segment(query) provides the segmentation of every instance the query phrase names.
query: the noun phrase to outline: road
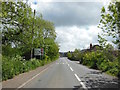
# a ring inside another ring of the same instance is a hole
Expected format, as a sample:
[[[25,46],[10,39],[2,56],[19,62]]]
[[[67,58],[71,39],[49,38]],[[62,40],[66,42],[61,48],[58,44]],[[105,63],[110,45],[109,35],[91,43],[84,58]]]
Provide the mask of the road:
[[[59,58],[59,60],[55,61],[56,62],[50,65],[46,68],[26,81],[20,85],[19,86],[18,88],[67,88],[76,89],[83,88],[81,89],[96,88],[113,88],[117,90],[118,88],[118,79],[114,77],[101,72],[102,71],[90,69],[88,67],[81,65],[80,65],[78,61],[71,61],[64,57],[65,58]]]

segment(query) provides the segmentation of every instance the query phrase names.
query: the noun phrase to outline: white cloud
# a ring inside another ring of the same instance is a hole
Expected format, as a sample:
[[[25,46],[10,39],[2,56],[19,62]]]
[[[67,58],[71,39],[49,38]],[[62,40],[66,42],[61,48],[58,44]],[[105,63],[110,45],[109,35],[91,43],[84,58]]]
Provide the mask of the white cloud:
[[[31,1],[44,2],[102,2],[107,3],[105,2],[110,2],[112,0],[29,0],[29,1],[33,2]]]
[[[94,25],[98,24],[100,17],[100,11],[103,5],[101,4],[103,3],[97,3],[83,2],[79,3],[81,2],[75,3],[76,2],[72,3],[68,2],[67,3],[61,2],[62,3],[54,2],[49,3],[43,2],[37,2],[37,4],[32,3],[31,6],[32,8],[36,10],[36,14],[39,15],[40,13],[42,14],[44,19],[49,20],[53,22],[54,22],[55,26],[66,26],[77,25],[79,26],[92,25],[90,24]]]
[[[60,51],[72,51],[76,48],[80,49],[87,48],[88,48],[90,43],[95,44],[97,44],[98,43],[97,38],[98,33],[100,33],[103,31],[99,29],[98,29],[96,25],[98,25],[100,18],[100,11],[102,6],[107,4],[105,3],[108,3],[102,0],[84,0],[86,1],[80,0],[75,0],[73,1],[76,2],[104,2],[101,4],[102,3],[62,3],[65,2],[72,2],[73,0],[63,0],[65,1],[57,0],[29,0],[29,3],[31,3],[31,7],[36,10],[37,13],[42,13],[44,19],[46,19],[54,22],[56,26],[57,37],[56,41],[59,42],[60,47]],[[56,2],[63,2],[61,3],[54,3]],[[34,4],[35,1],[38,4]]]
[[[90,26],[88,30],[84,28],[81,28],[76,26],[72,26],[70,27],[57,27],[56,29],[57,35],[57,39],[55,39],[59,42],[60,46],[60,51],[70,51],[68,50],[72,51],[76,48],[80,49],[87,48],[88,48],[89,44],[91,43],[95,44],[99,43],[97,41],[97,36],[99,32],[100,34],[101,30],[96,27],[98,26]]]

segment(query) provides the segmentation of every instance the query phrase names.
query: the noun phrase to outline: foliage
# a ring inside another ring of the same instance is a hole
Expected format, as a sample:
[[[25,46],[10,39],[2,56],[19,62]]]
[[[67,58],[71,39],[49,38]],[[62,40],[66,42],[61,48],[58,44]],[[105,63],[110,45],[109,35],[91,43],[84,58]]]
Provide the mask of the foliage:
[[[100,35],[98,35],[99,40],[98,38],[98,40],[100,44],[101,45],[105,47],[103,54],[105,55],[108,60],[106,61],[105,59],[104,62],[102,62],[100,67],[102,68],[99,68],[105,71],[107,71],[107,73],[109,73],[113,75],[117,75],[120,76],[120,67],[117,66],[119,65],[115,66],[117,65],[115,64],[119,64],[120,60],[119,56],[120,44],[120,2],[117,2],[117,0],[114,0],[112,3],[111,1],[107,8],[103,7],[101,10],[101,18],[100,23],[98,27],[102,29],[103,33]],[[118,55],[115,57],[114,57],[112,52],[110,51],[113,51],[113,47],[110,46],[112,45],[106,45],[107,39],[108,36],[113,38],[113,43],[117,45],[118,47]],[[106,63],[105,65],[104,67],[104,63]],[[117,61],[116,59],[117,57]],[[111,66],[111,70],[110,68]]]
[[[39,66],[42,66],[53,61],[57,59],[59,55],[59,47],[57,43],[58,42],[55,42],[56,37],[55,26],[54,28],[54,23],[43,19],[42,16],[43,15],[36,16],[35,13],[36,12],[32,12],[32,8],[30,6],[23,2],[11,2],[7,1],[5,2],[1,2],[2,10],[2,12],[0,12],[0,18],[1,16],[0,22],[1,20],[2,24],[0,23],[2,34],[0,31],[0,33],[2,37],[2,53],[3,57],[2,64],[2,74],[3,80],[6,80],[11,78],[18,74],[23,73],[30,70],[34,69]],[[43,60],[37,60],[33,58],[34,59],[28,60],[28,61],[21,58],[23,56],[30,51],[32,52],[33,48],[44,48],[44,56]]]
[[[21,2],[2,2],[2,20],[1,18],[2,26],[2,41],[3,53],[1,54],[8,56],[6,55],[10,55],[11,57],[11,52],[12,52],[14,56],[20,54],[18,55],[22,55],[27,52],[33,50],[33,48],[43,48],[47,51],[44,52],[47,54],[51,52],[55,52],[53,56],[52,54],[51,57],[54,56],[53,58],[58,55],[58,46],[56,42],[55,43],[56,34],[55,30],[54,25],[52,22],[45,20],[42,17],[42,15],[36,16],[35,15],[35,11],[33,14],[31,7],[25,3]],[[48,46],[49,44],[51,49],[46,50],[46,49]],[[6,51],[10,50],[9,51],[9,52]],[[56,48],[51,48],[54,47]]]
[[[101,36],[99,34],[98,36],[99,40],[98,40],[100,44],[103,44],[104,42],[104,45],[107,40],[107,36],[109,36],[113,38],[113,43],[119,46],[117,47],[120,48],[120,2],[118,2],[115,0],[114,2],[110,2],[110,3],[107,10],[106,10],[104,6],[101,10],[101,18],[100,23],[98,27],[102,29],[103,32]]]
[[[71,59],[72,57],[70,50],[67,54],[68,59]]]
[[[112,47],[105,46],[107,47],[102,50],[93,51],[87,52],[81,52],[75,53],[77,50],[74,51],[72,55],[69,51],[68,54],[68,58],[72,60],[78,60],[80,61],[80,65],[81,64],[88,66],[89,68],[98,69],[102,71],[115,76],[119,76],[120,72],[119,67],[120,69],[118,56],[115,56],[112,51],[112,49],[109,49]],[[76,56],[78,57],[75,57]]]
[[[67,53],[67,57],[72,60],[79,61],[81,56],[80,50],[76,49],[75,50],[74,52],[69,52]]]
[[[14,76],[19,74],[22,73],[26,72],[30,70],[32,70],[40,66],[42,66],[51,62],[52,60],[53,62],[53,60],[45,58],[45,60],[42,60],[32,59],[28,61],[25,60],[21,58],[22,57],[18,55],[15,57],[11,57],[13,58],[4,56],[2,58],[2,80],[5,80],[13,78]]]
[[[55,41],[51,39],[50,41],[50,39],[46,39],[45,41],[48,46],[46,46],[45,50],[46,48],[46,55],[51,59],[53,59],[59,56],[59,47],[57,43],[55,42],[53,42]]]

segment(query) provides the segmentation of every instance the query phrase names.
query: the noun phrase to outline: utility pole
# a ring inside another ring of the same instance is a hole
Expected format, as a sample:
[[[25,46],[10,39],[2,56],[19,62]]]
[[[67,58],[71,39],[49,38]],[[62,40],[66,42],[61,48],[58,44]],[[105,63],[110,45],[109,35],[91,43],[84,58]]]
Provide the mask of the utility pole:
[[[32,60],[33,52],[33,46],[34,36],[33,38],[34,32],[34,23],[35,13],[36,13],[34,8],[34,14],[33,19],[33,23],[32,36],[32,41],[31,48],[32,46],[31,51],[31,58]]]

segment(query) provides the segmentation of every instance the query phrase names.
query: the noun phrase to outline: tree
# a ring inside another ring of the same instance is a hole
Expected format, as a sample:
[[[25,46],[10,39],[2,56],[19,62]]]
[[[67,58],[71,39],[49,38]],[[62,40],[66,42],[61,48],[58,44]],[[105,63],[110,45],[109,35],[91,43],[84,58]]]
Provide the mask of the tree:
[[[98,27],[102,29],[103,32],[101,36],[99,34],[98,36],[99,40],[98,40],[101,45],[104,44],[102,45],[106,44],[107,38],[104,38],[109,36],[112,37],[114,39],[113,42],[115,44],[118,46],[118,50],[120,50],[120,2],[117,2],[117,0],[112,1],[114,2],[110,2],[109,6],[107,8],[108,10],[105,9],[105,7],[102,8],[101,13],[101,18],[100,23]],[[120,51],[118,51],[118,56],[117,58],[120,64],[120,56],[119,58]],[[118,76],[120,76],[120,68],[118,69],[119,71]],[[112,59],[113,61],[113,56]],[[111,58],[110,56],[109,58]]]
[[[101,18],[100,23],[98,27],[102,29],[103,33],[102,32],[102,36],[98,35],[99,40],[97,40],[101,43],[104,43],[104,45],[107,40],[108,39],[103,36],[109,36],[113,38],[114,39],[113,42],[114,44],[118,45],[119,50],[120,48],[120,2],[114,1],[115,2],[111,2],[108,7],[108,10],[105,9],[105,7],[102,8],[101,13]]]
[[[2,30],[2,43],[4,46],[9,45],[7,46],[12,46],[13,43],[14,45],[14,47],[19,48],[20,48],[22,47],[21,52],[23,49],[23,47],[27,47],[25,46],[29,47],[31,39],[31,31],[33,26],[32,21],[33,21],[32,18],[32,11],[30,7],[24,3],[22,2],[2,2],[2,18],[1,20],[3,29]],[[26,48],[26,50],[29,49],[31,48]]]
[[[68,59],[71,59],[72,57],[70,50],[68,53],[67,51],[67,55]]]
[[[8,55],[8,52],[11,55],[12,52],[12,54],[14,53],[16,54],[16,51],[21,53],[19,54],[22,55],[25,53],[27,53],[33,50],[33,48],[45,48],[45,52],[45,53],[51,57],[58,56],[59,48],[58,44],[55,41],[56,35],[55,28],[53,22],[48,21],[43,19],[42,16],[43,15],[35,16],[35,12],[32,12],[32,11],[31,7],[26,4],[27,3],[21,2],[2,2],[2,20],[1,18],[2,26],[2,43],[3,53],[7,53],[4,55]],[[46,48],[49,48],[48,51]],[[7,51],[11,51],[9,52]],[[14,50],[15,52],[13,52]],[[31,55],[32,57],[32,54]]]

